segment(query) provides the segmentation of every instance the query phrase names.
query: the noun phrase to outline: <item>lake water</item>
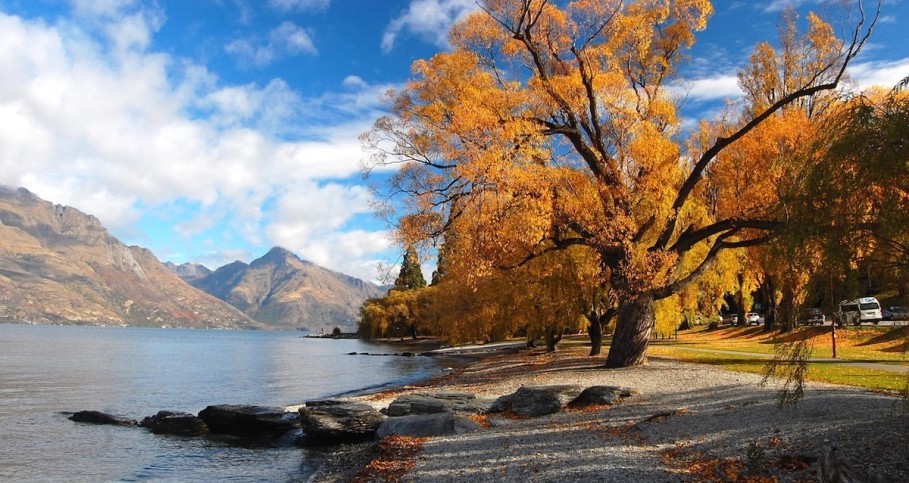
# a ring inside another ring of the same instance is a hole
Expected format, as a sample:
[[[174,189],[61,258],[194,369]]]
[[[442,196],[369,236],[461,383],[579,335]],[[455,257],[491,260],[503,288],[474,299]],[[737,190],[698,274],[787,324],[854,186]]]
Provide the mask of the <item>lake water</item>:
[[[246,404],[284,406],[377,386],[403,384],[439,374],[452,360],[424,357],[388,357],[346,356],[350,352],[388,353],[396,349],[357,340],[308,339],[297,332],[229,331],[10,325],[0,323],[0,481],[139,481],[143,480],[206,481],[306,481],[318,461],[318,453],[307,450],[236,443],[215,438],[188,438],[152,435],[142,428],[86,425],[69,421],[66,413],[81,410],[99,410],[139,420],[162,409],[195,413],[212,404]]]

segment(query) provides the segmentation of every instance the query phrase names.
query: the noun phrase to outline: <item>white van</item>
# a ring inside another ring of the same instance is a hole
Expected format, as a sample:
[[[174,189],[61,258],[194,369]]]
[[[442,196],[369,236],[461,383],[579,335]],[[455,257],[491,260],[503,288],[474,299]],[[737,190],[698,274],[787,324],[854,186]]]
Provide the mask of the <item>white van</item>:
[[[839,305],[838,316],[840,325],[848,324],[855,325],[859,325],[864,322],[870,322],[876,324],[883,319],[879,301],[873,297],[865,297],[850,301],[842,301]]]

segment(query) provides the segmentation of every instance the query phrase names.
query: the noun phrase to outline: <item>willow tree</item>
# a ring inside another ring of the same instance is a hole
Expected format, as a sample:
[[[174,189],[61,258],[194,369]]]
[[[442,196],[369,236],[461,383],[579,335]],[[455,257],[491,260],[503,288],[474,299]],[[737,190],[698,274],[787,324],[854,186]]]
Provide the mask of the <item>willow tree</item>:
[[[893,272],[904,279],[909,267],[909,159],[909,93],[904,90],[905,81],[891,91],[871,90],[843,105],[824,126],[823,135],[812,145],[813,155],[824,159],[826,163],[806,163],[806,174],[798,210],[794,214],[799,220],[796,240],[816,244],[827,265],[836,265],[842,274],[875,267]],[[850,280],[841,276],[837,285],[847,285]],[[854,298],[856,286],[851,294],[837,293],[844,298]],[[816,217],[817,212],[829,213],[826,217]]]
[[[803,60],[815,71],[805,84],[785,86],[786,92],[727,132],[688,143],[683,138],[673,82],[677,67],[714,10],[708,0],[576,0],[564,6],[545,0],[486,0],[479,11],[454,26],[451,35],[453,50],[413,64],[413,80],[389,98],[391,115],[378,119],[363,141],[372,152],[366,168],[400,162],[400,169],[385,187],[409,215],[401,229],[406,237],[444,237],[453,220],[463,217],[473,227],[462,232],[478,271],[521,266],[542,254],[581,245],[598,257],[601,281],[619,294],[618,319],[605,366],[622,367],[643,363],[654,322],[654,302],[678,292],[702,274],[721,251],[765,243],[781,222],[735,209],[720,217],[704,217],[702,206],[716,201],[734,203],[732,190],[711,190],[704,181],[709,169],[725,161],[721,154],[785,107],[820,91],[836,89],[849,61],[857,55],[874,23],[862,13],[849,39],[833,51],[817,47]]]

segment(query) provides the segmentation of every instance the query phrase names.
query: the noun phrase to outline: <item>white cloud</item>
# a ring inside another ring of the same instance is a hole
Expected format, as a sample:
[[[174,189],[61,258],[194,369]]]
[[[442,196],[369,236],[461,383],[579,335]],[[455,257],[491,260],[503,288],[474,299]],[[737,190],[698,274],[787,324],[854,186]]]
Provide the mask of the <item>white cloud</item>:
[[[267,38],[247,38],[234,40],[225,46],[225,51],[252,63],[255,67],[265,67],[277,59],[289,55],[306,54],[317,55],[318,51],[315,45],[311,31],[296,25],[286,20],[280,25],[269,32]]]
[[[671,92],[690,101],[698,102],[740,98],[744,95],[738,84],[738,76],[730,74],[724,74],[713,77],[708,77],[682,81],[670,86]],[[873,86],[880,86],[891,88],[907,76],[909,76],[909,58],[899,59],[899,60],[852,63],[849,67],[849,74],[861,90]]]
[[[136,0],[70,0],[74,10],[78,15],[86,17],[114,17],[118,15],[123,11],[132,7],[136,4]]]
[[[774,0],[762,8],[766,12],[779,12],[784,10],[787,8],[792,7],[794,8],[799,6],[807,0]]]
[[[448,35],[451,25],[479,7],[475,0],[411,0],[410,4],[406,10],[386,27],[382,41],[382,48],[384,52],[389,52],[393,49],[399,35],[403,32],[408,32],[422,39],[433,43],[442,48],[448,48]]]
[[[293,54],[302,53],[317,54],[318,52],[313,41],[311,32],[288,21],[284,21],[281,25],[270,32],[270,38],[273,44],[280,46],[289,53]]]
[[[273,244],[290,249],[302,257],[315,263],[367,280],[375,280],[377,259],[372,259],[373,255],[389,249],[391,243],[385,231],[340,230],[357,215],[370,213],[369,202],[371,197],[367,189],[361,186],[346,186],[334,183],[322,184],[303,182],[281,197],[274,210],[266,214],[269,218],[266,228],[266,234]]]
[[[738,84],[738,78],[736,75],[725,74],[712,77],[702,78],[690,80],[685,80],[670,86],[670,91],[679,96],[691,101],[698,102],[740,98],[743,94]]]
[[[324,10],[330,5],[331,0],[269,0],[269,6],[282,11],[287,11]]]
[[[903,79],[909,76],[909,57],[891,61],[880,61],[856,63],[849,64],[849,75],[857,82],[859,89],[866,89],[873,86],[881,86],[889,89],[893,87]]]
[[[354,75],[349,75],[343,80],[342,84],[346,87],[358,89],[362,89],[368,86],[366,83],[361,77]]]
[[[362,151],[357,137],[375,117],[378,93],[386,88],[350,78],[341,94],[328,93],[316,98],[303,98],[279,78],[264,85],[224,85],[204,67],[149,50],[148,35],[155,31],[154,19],[146,16],[126,17],[94,32],[141,32],[123,43],[82,29],[77,25],[33,22],[0,13],[0,180],[0,184],[26,187],[47,200],[72,206],[95,215],[119,237],[141,236],[136,223],[144,216],[168,217],[175,201],[198,210],[195,218],[174,220],[173,235],[192,236],[208,229],[222,217],[251,245],[283,245],[327,267],[368,279],[375,279],[375,260],[389,244],[384,232],[354,229],[350,220],[369,212],[369,194],[364,188],[332,182],[358,175]],[[285,135],[287,122],[316,111],[322,111],[324,124],[306,126],[305,137]]]

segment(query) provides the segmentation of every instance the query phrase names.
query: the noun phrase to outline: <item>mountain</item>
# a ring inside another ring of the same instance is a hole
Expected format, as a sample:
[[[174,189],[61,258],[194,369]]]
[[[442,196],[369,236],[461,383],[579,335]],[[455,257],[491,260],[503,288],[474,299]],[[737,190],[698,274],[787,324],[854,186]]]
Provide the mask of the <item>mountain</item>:
[[[299,258],[289,251],[276,246],[262,257],[248,264],[237,261],[219,268],[207,276],[191,281],[192,285],[229,303],[259,322],[277,328],[304,328],[313,331],[320,330],[331,331],[335,326],[349,333],[356,330],[359,308],[365,299],[383,296],[386,291],[374,284],[329,270]]]
[[[263,327],[228,304],[187,284],[164,266],[149,250],[134,246],[128,247],[110,234],[95,217],[70,207],[58,205],[45,201],[23,188],[16,189],[0,186],[0,321],[46,324],[51,323],[97,325],[165,326],[204,328],[259,328]]]
[[[203,265],[195,263],[184,263],[180,265],[177,265],[171,262],[165,262],[165,267],[187,283],[197,279],[202,278],[212,273],[212,270]]]

